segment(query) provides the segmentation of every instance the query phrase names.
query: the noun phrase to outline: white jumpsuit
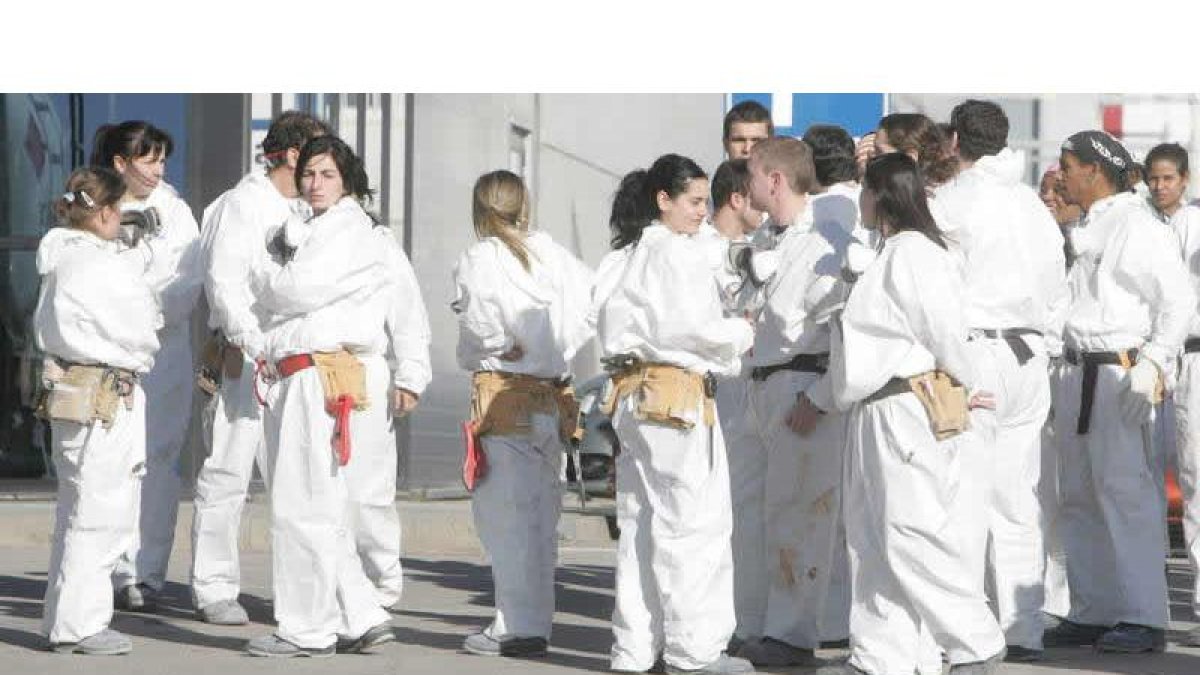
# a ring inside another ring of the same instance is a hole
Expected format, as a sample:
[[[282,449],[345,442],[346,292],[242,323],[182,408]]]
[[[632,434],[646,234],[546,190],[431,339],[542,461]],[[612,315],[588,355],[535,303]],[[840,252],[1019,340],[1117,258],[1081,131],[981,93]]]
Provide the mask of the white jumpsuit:
[[[1123,622],[1164,629],[1168,621],[1167,587],[1163,567],[1166,554],[1165,503],[1162,456],[1142,444],[1142,426],[1128,423],[1120,413],[1120,397],[1126,393],[1128,375],[1120,365],[1099,365],[1088,434],[1077,433],[1084,368],[1066,364],[1060,381],[1055,433],[1061,456],[1062,506],[1060,525],[1065,549],[1071,600],[1069,619],[1077,623],[1110,626]],[[1196,309],[1196,298],[1171,231],[1148,213],[1135,194],[1121,193],[1096,201],[1070,236],[1078,256],[1067,279],[1072,293],[1063,333],[1065,350],[1102,353],[1138,348],[1138,359],[1150,358],[1168,378]]]
[[[268,391],[265,431],[271,475],[272,539],[274,599],[277,636],[303,648],[327,648],[339,637],[355,638],[388,619],[356,552],[346,468],[339,465],[331,443],[336,420],[326,411],[323,387],[317,370],[310,366],[276,382]],[[390,276],[371,220],[354,198],[344,197],[330,209],[297,228],[307,234],[288,263],[281,265],[263,252],[254,268],[254,293],[267,314],[265,353],[273,364],[288,356],[342,350],[364,354],[383,329]],[[386,405],[385,401],[371,400],[370,406]]]
[[[970,430],[941,443],[933,436],[926,413],[914,394],[904,393],[873,400],[868,398],[894,377],[904,378],[940,367],[971,389],[977,378],[968,350],[957,266],[952,256],[919,232],[904,231],[887,238],[879,257],[856,281],[841,318],[842,344],[836,343],[831,371],[836,404],[850,410],[843,500],[851,566],[853,600],[851,616],[851,664],[873,675],[926,671],[931,639],[944,651],[952,665],[987,660],[1004,648],[1004,637],[970,571],[965,540],[953,525],[963,455],[978,441]]]
[[[750,383],[747,432],[731,451],[765,457],[764,501],[766,560],[767,597],[763,634],[796,647],[815,650],[826,632],[833,638],[845,637],[845,613],[824,631],[825,604],[835,563],[844,560],[840,527],[841,492],[845,421],[834,407],[827,373],[780,370]],[[747,360],[750,367],[776,366],[802,354],[828,354],[830,350],[830,318],[845,297],[840,279],[841,266],[857,217],[857,202],[840,190],[824,194],[781,230],[772,224],[756,233],[756,263],[769,256],[776,258],[761,290],[764,301],[757,317],[754,345]],[[808,436],[800,437],[787,426],[786,418],[802,392],[817,406],[827,412]]]
[[[42,631],[52,643],[76,643],[107,628],[114,612],[110,578],[117,561],[135,537],[141,480],[145,465],[145,398],[139,385],[134,385],[130,408],[120,404],[111,427],[106,429],[100,421],[87,425],[66,421],[51,421],[51,438],[58,485],[55,526],[44,606]],[[62,227],[49,230],[38,247],[37,264],[43,282],[34,318],[35,342],[44,353],[72,363],[113,366],[143,374],[151,368],[159,345],[156,333],[162,321],[157,296],[144,274],[147,257],[144,247],[118,253],[118,247],[87,232]]]
[[[193,558],[191,584],[195,606],[199,609],[220,601],[236,600],[241,589],[238,543],[240,519],[255,462],[265,480],[270,473],[264,463],[263,414],[253,391],[255,359],[263,355],[262,317],[254,310],[254,299],[249,286],[255,253],[266,245],[267,232],[291,216],[297,201],[284,196],[261,169],[244,176],[236,186],[219,197],[205,211],[200,245],[205,266],[205,288],[209,311],[209,328],[220,331],[231,344],[242,350],[242,371],[239,377],[222,376],[220,388],[210,402],[211,430],[207,456],[203,458],[196,482],[192,532]]]
[[[1167,431],[1175,436],[1178,482],[1182,494],[1185,547],[1194,573],[1200,569],[1200,492],[1197,488],[1200,483],[1200,352],[1183,353],[1173,398],[1174,428]],[[1178,239],[1192,289],[1200,295],[1200,207],[1186,204],[1181,206],[1169,220],[1169,225]],[[1200,312],[1192,312],[1187,337],[1200,339]],[[1193,612],[1200,616],[1200,579],[1193,582],[1191,601]]]
[[[397,481],[397,449],[391,398],[393,389],[406,389],[419,397],[431,380],[429,353],[430,331],[425,307],[413,269],[390,228],[377,226],[375,230],[392,282],[389,286],[384,329],[364,354],[370,398],[380,403],[354,415],[352,422],[354,458],[344,469],[349,492],[355,543],[366,573],[375,586],[378,604],[390,608],[400,600],[403,584],[401,560],[401,525],[395,502]]]
[[[982,388],[998,395],[996,414],[985,417],[993,428],[978,430],[980,452],[964,464],[964,483],[974,485],[963,494],[988,496],[980,502],[985,511],[972,532],[975,576],[982,589],[987,574],[993,579],[993,598],[1008,644],[1041,650],[1044,559],[1041,510],[1038,494],[1042,461],[1041,434],[1051,405],[1045,335],[1054,331],[1054,307],[1066,293],[1061,231],[1034,191],[1022,182],[1026,156],[1006,148],[997,154],[984,156],[937,190],[937,200],[944,218],[942,225],[963,254],[965,319],[970,329]],[[1041,334],[1009,337],[1031,352],[1023,364],[1000,334],[983,332],[1026,328]]]
[[[635,418],[636,396],[626,396],[619,404],[612,420],[622,448],[617,463],[617,512],[620,528],[611,668],[624,671],[646,671],[660,654],[669,666],[693,670],[716,660],[724,650],[735,628],[731,547],[732,518],[726,455],[719,420],[711,427],[704,424],[698,407],[693,428],[682,430]],[[644,361],[669,364],[695,372],[729,376],[739,371],[739,358],[751,345],[752,329],[745,319],[724,317],[717,281],[704,246],[696,237],[673,233],[657,222],[644,230],[639,242],[631,246],[615,287],[607,298],[600,296],[599,335],[603,355],[631,354]]]
[[[145,200],[121,206],[126,209],[158,208],[163,231],[147,240],[152,253],[149,274],[153,285],[162,286],[163,325],[159,332],[160,348],[155,359],[155,365],[141,381],[146,397],[146,473],[142,483],[140,521],[137,536],[119,562],[113,576],[113,587],[117,589],[142,582],[157,591],[162,588],[173,543],[182,483],[181,453],[191,418],[194,383],[191,325],[191,314],[203,285],[197,224],[189,206],[179,197],[171,186],[163,182],[158,185]]]
[[[593,272],[543,232],[531,232],[525,240],[529,250],[529,271],[499,239],[488,237],[473,245],[460,258],[454,270],[459,331],[456,360],[467,372],[500,371],[553,379],[568,376],[571,357],[593,336],[588,314]],[[554,577],[557,558],[557,528],[561,507],[561,481],[563,449],[557,415],[533,414],[529,435],[486,435],[481,439],[488,469],[472,493],[472,510],[477,531],[491,561],[496,607],[494,619],[484,632],[498,641],[514,638],[550,638],[554,611]],[[516,345],[521,346],[524,356],[511,362],[498,358]]]

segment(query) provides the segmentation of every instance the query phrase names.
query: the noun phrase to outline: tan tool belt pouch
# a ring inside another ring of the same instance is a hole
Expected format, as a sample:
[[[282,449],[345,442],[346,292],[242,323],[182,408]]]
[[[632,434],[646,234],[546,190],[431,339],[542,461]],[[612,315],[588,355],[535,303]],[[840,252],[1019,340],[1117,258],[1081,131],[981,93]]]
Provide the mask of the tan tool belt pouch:
[[[943,371],[935,370],[914,376],[908,379],[910,386],[925,410],[931,424],[931,428],[938,441],[951,438],[961,433],[969,427],[969,415],[966,389],[955,381]]]
[[[367,393],[365,368],[361,361],[348,351],[342,350],[337,352],[320,352],[312,354],[313,361],[320,376],[327,404],[332,403],[344,395],[350,397],[355,410],[363,410],[370,406]]]
[[[565,443],[580,439],[583,433],[579,423],[579,406],[572,386],[559,381],[520,374],[486,371],[480,371],[473,374],[472,389],[472,419],[478,423],[478,435],[528,435],[532,427],[532,414],[558,415],[560,439]]]
[[[695,416],[703,403],[702,420],[705,425],[713,426],[715,413],[713,400],[706,395],[703,375],[675,366],[660,364],[638,364],[627,370],[613,374],[613,385],[610,397],[604,406],[604,410],[611,418],[619,401],[630,394],[636,397],[635,415],[637,419],[663,424],[677,429],[686,430],[693,428],[698,421]]]
[[[132,406],[132,387],[136,380],[135,374],[130,371],[110,367],[73,364],[65,368],[57,378],[50,380],[49,389],[37,413],[45,419],[74,422],[81,424],[90,424],[98,419],[106,429],[111,427],[115,419],[118,407],[124,397],[127,408]]]

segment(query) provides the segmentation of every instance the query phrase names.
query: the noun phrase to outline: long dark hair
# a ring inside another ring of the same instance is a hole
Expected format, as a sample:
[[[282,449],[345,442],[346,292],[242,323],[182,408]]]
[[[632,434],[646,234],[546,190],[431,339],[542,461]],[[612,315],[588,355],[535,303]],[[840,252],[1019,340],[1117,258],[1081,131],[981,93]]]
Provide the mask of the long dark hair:
[[[873,157],[867,164],[862,186],[871,192],[875,199],[876,216],[886,222],[890,230],[895,232],[910,230],[920,232],[943,249],[947,248],[945,239],[932,215],[928,205],[924,178],[916,162],[905,153],[895,152]]]
[[[642,232],[660,213],[657,203],[657,194],[663,190],[673,199],[687,190],[689,181],[698,178],[707,178],[707,174],[691,159],[677,154],[667,154],[658,158],[648,170],[635,170],[624,176],[614,198],[610,217],[611,243],[614,250],[639,242]]]
[[[112,168],[115,157],[120,156],[127,160],[131,160],[153,154],[161,153],[164,159],[170,156],[173,150],[173,140],[167,132],[147,122],[138,120],[132,120],[114,124],[101,125],[94,134],[92,153],[90,157],[90,166]]]
[[[320,155],[329,154],[333,160],[342,178],[346,194],[354,197],[367,204],[372,200],[374,192],[369,186],[369,180],[362,161],[346,143],[334,135],[312,137],[300,150],[294,177],[296,188],[302,192],[301,181],[304,169],[313,158]]]

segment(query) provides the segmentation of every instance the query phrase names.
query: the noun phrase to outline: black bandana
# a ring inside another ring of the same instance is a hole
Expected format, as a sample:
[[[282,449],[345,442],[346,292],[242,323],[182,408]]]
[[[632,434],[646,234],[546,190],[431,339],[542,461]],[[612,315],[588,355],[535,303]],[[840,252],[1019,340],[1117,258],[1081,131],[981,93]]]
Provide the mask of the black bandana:
[[[1134,163],[1132,157],[1122,144],[1114,137],[1102,131],[1090,130],[1075,133],[1066,139],[1062,145],[1062,150],[1071,152],[1077,156],[1081,162],[1088,164],[1105,163],[1117,169],[1122,175],[1130,169]]]

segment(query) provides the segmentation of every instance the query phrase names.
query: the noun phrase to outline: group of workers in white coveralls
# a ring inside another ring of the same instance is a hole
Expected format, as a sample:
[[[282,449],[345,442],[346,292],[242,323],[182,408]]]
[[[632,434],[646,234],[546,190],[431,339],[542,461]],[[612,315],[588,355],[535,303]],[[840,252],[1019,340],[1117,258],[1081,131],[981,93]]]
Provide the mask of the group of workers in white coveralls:
[[[496,614],[462,649],[485,656],[534,657],[549,651],[565,448],[578,441],[580,412],[571,384],[572,359],[594,338],[609,377],[599,403],[616,431],[617,563],[611,670],[622,672],[748,673],[762,667],[818,666],[820,675],[992,673],[1001,661],[1039,661],[1046,647],[1085,645],[1126,654],[1162,650],[1168,618],[1163,436],[1175,439],[1190,559],[1200,560],[1199,436],[1192,431],[1194,355],[1200,353],[1200,210],[1186,203],[1187,153],[1172,143],[1154,148],[1139,166],[1118,140],[1099,130],[1072,134],[1038,192],[1024,183],[1026,157],[1008,147],[1008,119],[996,103],[968,99],[941,126],[921,114],[890,114],[857,143],[842,127],[815,124],[801,139],[774,136],[769,113],[755,102],[739,103],[724,119],[725,160],[711,176],[689,158],[669,153],[620,180],[609,217],[613,248],[594,271],[530,222],[530,194],[519,175],[498,170],[479,177],[472,194],[473,243],[453,267],[458,364],[472,374],[467,470],[476,528],[492,565]],[[364,652],[394,639],[387,611],[401,599],[400,528],[395,506],[395,419],[412,411],[430,379],[428,322],[416,276],[390,231],[364,209],[372,194],[361,161],[322,122],[288,111],[271,123],[258,167],[207,208],[200,228],[162,176],[171,138],[149,123],[127,122],[98,131],[92,166],[74,171],[55,207],[63,225],[45,235],[37,255],[42,288],[34,320],[47,389],[38,413],[49,420],[60,494],[42,627],[52,650],[93,654],[127,654],[131,641],[109,627],[114,607],[151,612],[163,587],[180,487],[180,452],[195,385],[206,391],[205,450],[196,486],[191,589],[199,618],[218,625],[248,623],[239,595],[237,530],[254,465],[270,487],[275,632],[248,642],[250,655],[284,657]],[[197,302],[206,303],[210,339],[194,370],[188,321]],[[816,658],[818,648],[849,646],[843,663]]]

